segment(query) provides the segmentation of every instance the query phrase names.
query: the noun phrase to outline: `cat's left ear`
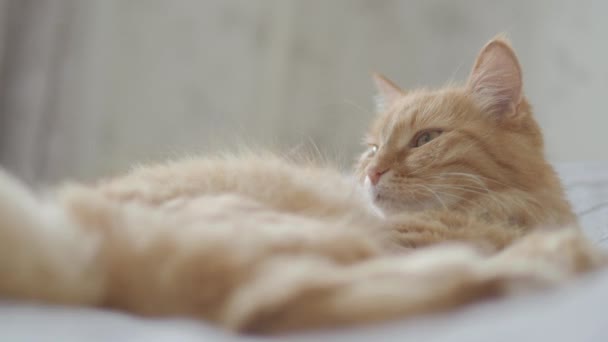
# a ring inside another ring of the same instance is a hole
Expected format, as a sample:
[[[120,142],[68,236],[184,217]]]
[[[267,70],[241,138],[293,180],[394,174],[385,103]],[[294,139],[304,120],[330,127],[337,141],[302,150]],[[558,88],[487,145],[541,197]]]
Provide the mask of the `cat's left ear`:
[[[376,87],[377,91],[377,95],[375,96],[376,110],[379,113],[386,111],[390,105],[400,97],[406,93],[398,86],[393,82],[384,76],[378,73],[373,73],[372,78]]]
[[[522,100],[522,74],[519,62],[515,54],[508,41],[503,37],[497,37],[485,45],[480,52],[476,60],[468,81],[467,86],[478,104],[487,112],[499,116],[506,116],[515,114],[519,105]]]

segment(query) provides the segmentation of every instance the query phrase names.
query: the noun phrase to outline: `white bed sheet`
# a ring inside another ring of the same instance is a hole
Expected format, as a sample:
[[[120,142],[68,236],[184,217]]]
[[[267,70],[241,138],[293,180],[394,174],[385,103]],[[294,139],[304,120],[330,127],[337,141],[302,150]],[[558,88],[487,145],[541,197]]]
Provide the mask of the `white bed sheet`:
[[[473,306],[454,312],[414,320],[393,322],[369,327],[305,334],[280,339],[288,341],[385,341],[509,341],[608,341],[608,272],[602,272],[582,279],[563,289],[502,301],[497,301]],[[0,305],[0,341],[152,341],[195,341],[248,340],[253,339],[232,335],[196,321],[175,319],[151,320],[103,310],[37,306],[5,302]],[[557,166],[572,203],[588,236],[594,241],[604,246],[608,246],[608,163],[574,163]]]

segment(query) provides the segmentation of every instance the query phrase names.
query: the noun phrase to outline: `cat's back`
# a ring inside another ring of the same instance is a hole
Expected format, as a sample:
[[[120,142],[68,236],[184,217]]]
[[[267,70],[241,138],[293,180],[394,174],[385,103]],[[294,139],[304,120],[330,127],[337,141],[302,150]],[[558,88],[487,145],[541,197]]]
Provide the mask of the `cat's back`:
[[[105,180],[95,185],[93,189],[112,201],[137,203],[150,206],[170,206],[176,203],[191,200],[203,195],[237,194],[278,211],[316,217],[336,218],[351,217],[375,220],[375,212],[364,193],[352,178],[340,172],[337,167],[309,158],[287,158],[268,153],[182,159],[149,166],[140,166],[123,176]]]

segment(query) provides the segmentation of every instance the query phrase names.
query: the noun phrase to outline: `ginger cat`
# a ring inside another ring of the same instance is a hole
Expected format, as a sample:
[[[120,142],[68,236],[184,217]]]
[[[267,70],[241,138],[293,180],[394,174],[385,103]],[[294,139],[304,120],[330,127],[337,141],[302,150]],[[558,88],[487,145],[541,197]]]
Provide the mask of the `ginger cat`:
[[[360,187],[331,167],[264,154],[190,159],[137,169],[124,176],[91,185],[67,184],[48,196],[36,196],[6,174],[0,173],[0,297],[47,303],[113,308],[147,316],[188,316],[215,323],[223,328],[252,333],[282,333],[296,330],[357,324],[430,313],[513,292],[557,284],[576,275],[604,265],[606,260],[577,230],[576,221],[554,172],[544,158],[542,135],[522,91],[522,74],[516,57],[506,39],[498,37],[482,48],[465,86],[405,92],[380,75],[374,76],[379,90],[379,112],[365,140],[369,147],[355,167]]]

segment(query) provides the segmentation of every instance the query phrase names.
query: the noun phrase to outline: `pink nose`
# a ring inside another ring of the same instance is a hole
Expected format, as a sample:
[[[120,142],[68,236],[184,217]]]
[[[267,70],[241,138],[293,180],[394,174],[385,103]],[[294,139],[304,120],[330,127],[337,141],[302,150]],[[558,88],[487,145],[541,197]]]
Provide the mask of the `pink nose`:
[[[373,185],[376,185],[379,181],[382,175],[386,173],[389,169],[383,169],[371,168],[367,173],[368,177]]]

